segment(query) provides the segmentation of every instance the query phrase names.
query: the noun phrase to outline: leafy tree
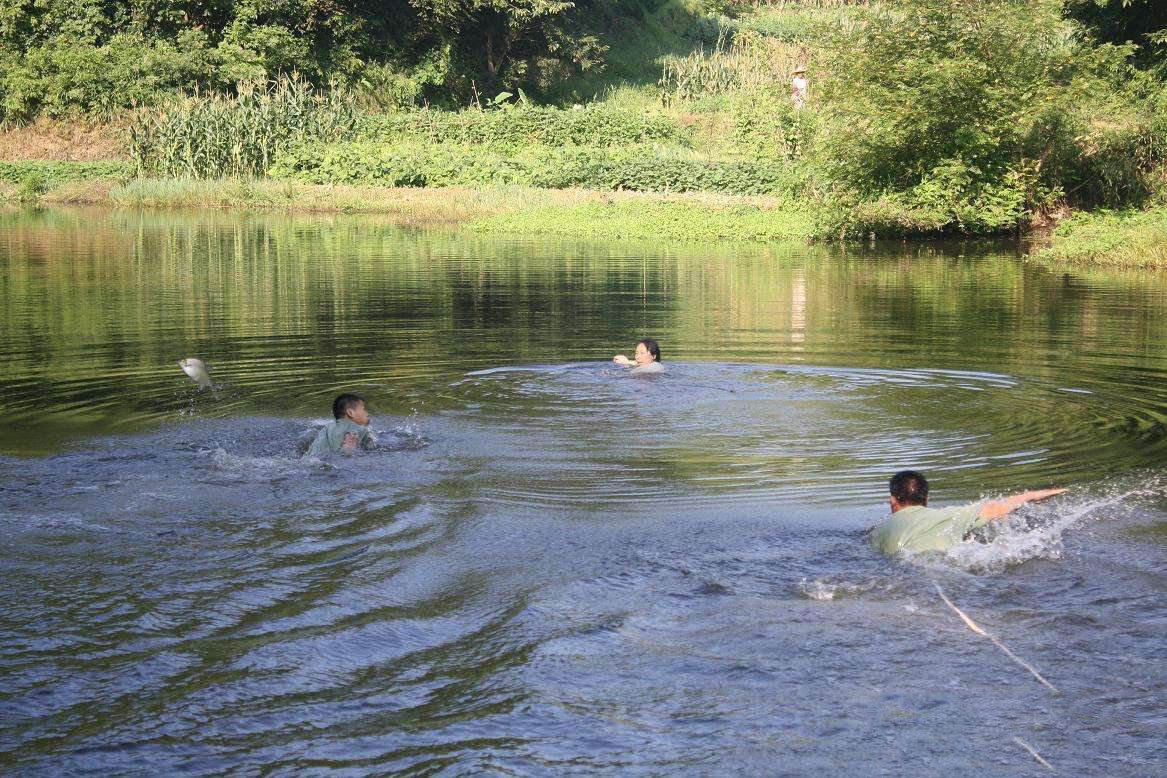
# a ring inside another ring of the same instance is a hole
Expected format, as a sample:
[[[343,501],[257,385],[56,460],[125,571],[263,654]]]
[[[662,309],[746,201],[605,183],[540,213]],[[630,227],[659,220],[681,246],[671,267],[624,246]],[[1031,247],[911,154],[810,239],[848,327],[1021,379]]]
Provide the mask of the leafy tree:
[[[485,91],[522,86],[537,93],[573,72],[601,67],[604,48],[586,25],[600,8],[641,10],[647,0],[301,0],[0,0],[0,119],[26,120],[40,113],[57,115],[71,111],[105,112],[134,101],[141,102],[193,88],[228,89],[241,80],[270,78],[295,71],[320,86],[332,81],[386,84],[400,99],[453,97],[464,105],[474,82]],[[128,81],[112,82],[113,74]]]
[[[552,79],[563,76],[573,68],[586,69],[599,66],[604,48],[596,36],[585,33],[576,14],[577,3],[566,0],[409,0],[420,19],[435,30],[435,36],[450,46],[464,65],[465,72],[478,75],[484,87],[492,90],[504,85],[546,86]]]
[[[820,92],[825,123],[814,154],[830,182],[869,201],[889,197],[907,207],[930,211],[939,223],[969,231],[1000,230],[1016,224],[1028,209],[1038,208],[1063,195],[1080,178],[1084,139],[1094,138],[1096,121],[1125,123],[1126,99],[1118,87],[1127,71],[1124,48],[1089,46],[1074,23],[1063,19],[1061,0],[902,0],[894,6],[875,7],[858,28],[836,28],[829,33]]]

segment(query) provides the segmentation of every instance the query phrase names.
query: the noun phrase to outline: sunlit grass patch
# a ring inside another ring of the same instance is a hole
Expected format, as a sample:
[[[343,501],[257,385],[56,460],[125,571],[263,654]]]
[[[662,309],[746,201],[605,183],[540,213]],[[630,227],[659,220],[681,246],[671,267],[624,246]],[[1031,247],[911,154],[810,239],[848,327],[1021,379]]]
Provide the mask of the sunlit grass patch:
[[[1050,245],[1034,254],[1040,260],[1134,267],[1167,267],[1167,206],[1140,211],[1108,211],[1078,214],[1062,223],[1053,233]]]
[[[457,223],[496,211],[509,199],[490,189],[479,190],[455,187],[440,189],[405,189],[374,187],[315,185],[256,179],[197,180],[193,179],[137,179],[112,189],[108,197],[113,204],[124,207],[275,209],[306,212],[380,213],[398,217],[407,222]]]
[[[546,234],[584,238],[633,239],[659,239],[685,241],[763,241],[806,240],[811,234],[814,219],[810,212],[789,201],[775,198],[754,198],[701,195],[644,195],[631,193],[603,194],[592,192],[571,194],[566,192],[547,204],[532,204],[474,221],[469,226],[479,231],[521,234]]]

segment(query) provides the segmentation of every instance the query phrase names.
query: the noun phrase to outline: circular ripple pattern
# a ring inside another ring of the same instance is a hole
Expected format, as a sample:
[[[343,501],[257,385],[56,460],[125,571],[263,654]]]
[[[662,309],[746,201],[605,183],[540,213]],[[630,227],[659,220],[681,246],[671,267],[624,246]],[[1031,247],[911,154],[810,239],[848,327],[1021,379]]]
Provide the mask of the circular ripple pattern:
[[[479,371],[451,384],[446,397],[463,408],[464,451],[480,448],[481,469],[493,478],[485,494],[499,501],[554,506],[644,499],[655,504],[708,500],[720,503],[789,501],[846,502],[867,496],[896,469],[911,466],[935,475],[950,500],[977,496],[985,483],[998,489],[1099,477],[1155,464],[1167,445],[1167,395],[1157,390],[1109,385],[1092,389],[996,374],[933,370],[878,370],[680,363],[660,375],[635,377],[616,367],[592,364]]]

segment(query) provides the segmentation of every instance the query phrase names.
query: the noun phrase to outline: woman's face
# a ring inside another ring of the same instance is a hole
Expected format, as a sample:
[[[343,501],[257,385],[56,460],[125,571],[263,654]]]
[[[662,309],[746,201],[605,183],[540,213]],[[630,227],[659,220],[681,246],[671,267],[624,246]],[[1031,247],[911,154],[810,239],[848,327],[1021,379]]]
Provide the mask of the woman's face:
[[[634,360],[636,364],[641,366],[649,364],[654,361],[653,357],[644,343],[638,343],[634,353]]]

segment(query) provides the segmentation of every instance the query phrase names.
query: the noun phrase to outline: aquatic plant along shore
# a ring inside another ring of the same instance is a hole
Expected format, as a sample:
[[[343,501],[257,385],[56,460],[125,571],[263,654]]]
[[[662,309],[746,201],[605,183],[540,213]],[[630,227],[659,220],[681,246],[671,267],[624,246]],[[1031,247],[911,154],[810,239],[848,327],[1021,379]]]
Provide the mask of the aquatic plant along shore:
[[[945,0],[756,4],[595,0],[537,16],[497,70],[486,68],[476,18],[409,42],[389,38],[390,61],[380,61],[357,28],[304,49],[279,47],[280,54],[256,52],[246,67],[234,59],[249,48],[226,19],[244,13],[249,0],[227,3],[224,17],[206,18],[186,46],[208,58],[151,60],[174,71],[156,75],[149,93],[114,92],[137,106],[107,104],[82,88],[60,95],[18,66],[4,72],[12,84],[7,120],[103,121],[122,128],[123,157],[144,178],[289,180],[283,198],[227,180],[198,189],[157,185],[147,201],[168,207],[197,204],[381,211],[396,187],[570,189],[609,192],[681,193],[772,198],[783,205],[764,214],[780,226],[764,230],[728,207],[697,224],[680,204],[667,218],[620,216],[626,225],[609,237],[654,234],[665,238],[770,240],[795,234],[820,240],[1005,235],[1043,228],[1066,213],[1111,209],[1157,214],[1165,199],[1167,128],[1159,36],[1167,20],[1141,0],[1122,12],[1072,0],[987,0],[952,8]],[[0,172],[0,199],[21,202],[133,202],[120,175],[87,184],[79,179],[67,185],[36,170]],[[585,207],[566,214],[502,203],[487,228],[546,233],[570,222],[567,234],[603,236],[602,209]],[[102,78],[80,54],[67,55],[34,35],[18,45],[41,52],[81,82]],[[1161,265],[1153,246],[1119,261],[1111,252],[1076,251],[1077,261]],[[369,199],[323,197],[302,183],[361,188]],[[122,36],[84,56],[116,59],[135,48]],[[163,49],[174,43],[146,15],[136,33]],[[428,29],[438,9],[422,4],[402,13],[420,15],[403,29]],[[804,67],[811,85],[797,106],[791,97],[791,73]],[[268,21],[296,38],[300,21]],[[346,55],[313,59],[345,39]],[[204,68],[197,91],[176,85]],[[297,50],[298,68],[274,64]],[[574,46],[551,44],[567,34]],[[417,212],[412,221],[441,220]]]

